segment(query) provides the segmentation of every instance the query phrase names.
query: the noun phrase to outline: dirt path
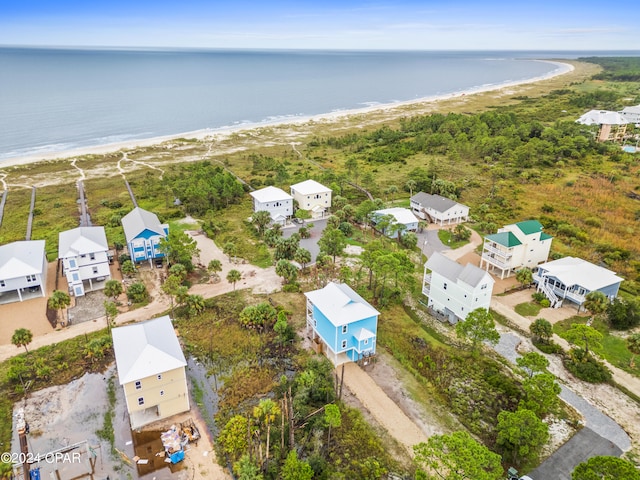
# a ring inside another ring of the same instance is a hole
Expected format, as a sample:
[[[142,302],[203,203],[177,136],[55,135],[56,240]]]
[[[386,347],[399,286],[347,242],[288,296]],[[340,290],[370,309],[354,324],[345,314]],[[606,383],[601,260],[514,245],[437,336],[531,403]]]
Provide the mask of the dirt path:
[[[355,363],[345,363],[344,384],[371,414],[379,424],[385,428],[392,437],[405,447],[410,456],[413,457],[413,445],[427,441],[428,437],[398,406],[378,385],[372,378]],[[335,371],[340,376],[342,366]]]

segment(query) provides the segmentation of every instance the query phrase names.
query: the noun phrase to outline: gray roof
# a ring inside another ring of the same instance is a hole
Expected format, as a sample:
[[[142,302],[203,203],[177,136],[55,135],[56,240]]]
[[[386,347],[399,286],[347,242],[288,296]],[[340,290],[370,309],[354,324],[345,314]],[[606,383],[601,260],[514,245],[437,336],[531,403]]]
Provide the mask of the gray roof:
[[[423,192],[419,192],[412,196],[410,200],[419,204],[425,208],[431,208],[434,210],[442,213],[457,205],[459,203],[444,196],[428,194]]]
[[[165,236],[164,230],[156,214],[145,210],[139,207],[137,207],[122,218],[121,222],[123,227],[127,243],[130,242],[146,229],[147,229],[161,236]]]
[[[588,125],[600,125],[604,124],[615,125],[620,125],[629,123],[629,121],[623,117],[620,113],[611,111],[599,110],[590,110],[575,121],[578,123]]]
[[[434,254],[430,257],[426,263],[426,268],[443,276],[453,282],[460,281],[476,288],[488,274],[483,270],[476,266],[468,263],[465,267],[438,252],[434,252]]]
[[[120,385],[128,383],[186,366],[186,361],[169,316],[164,316],[158,318],[130,325],[112,329],[113,345]]]
[[[4,280],[29,275],[42,274],[45,260],[45,240],[31,240],[29,241],[17,241],[6,245],[0,246],[0,279]]]
[[[65,231],[59,233],[59,249],[58,258],[76,257],[77,256],[106,251],[109,250],[104,227],[100,226],[93,226],[91,227],[80,227]]]
[[[375,316],[379,315],[378,311],[346,284],[340,284],[331,282],[324,287],[325,288],[305,293],[305,295],[327,318],[334,326],[340,326]]]

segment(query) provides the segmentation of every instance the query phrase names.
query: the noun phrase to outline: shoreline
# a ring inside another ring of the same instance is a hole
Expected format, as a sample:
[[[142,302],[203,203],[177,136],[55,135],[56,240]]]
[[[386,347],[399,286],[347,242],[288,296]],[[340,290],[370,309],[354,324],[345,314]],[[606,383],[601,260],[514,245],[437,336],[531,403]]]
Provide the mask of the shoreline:
[[[337,110],[331,112],[297,117],[291,117],[205,129],[140,139],[134,139],[117,142],[42,153],[4,159],[0,161],[0,169],[48,161],[71,159],[87,155],[104,155],[120,151],[153,146],[181,138],[194,139],[200,141],[208,139],[215,141],[221,141],[233,135],[266,127],[293,125],[299,125],[317,122],[334,122],[348,117],[376,112],[387,112],[408,106],[435,103],[463,96],[480,94],[543,81],[569,73],[576,69],[573,65],[562,61],[537,59],[536,61],[555,65],[557,68],[544,75],[527,79],[480,86],[444,94],[397,102],[376,104],[360,108]]]

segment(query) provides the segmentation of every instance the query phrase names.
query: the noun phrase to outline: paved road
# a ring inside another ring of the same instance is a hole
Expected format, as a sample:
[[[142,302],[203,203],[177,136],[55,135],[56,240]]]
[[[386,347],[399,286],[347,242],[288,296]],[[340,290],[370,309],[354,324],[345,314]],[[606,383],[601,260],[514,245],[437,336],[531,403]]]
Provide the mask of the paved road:
[[[606,440],[589,428],[585,427],[577,433],[567,442],[548,458],[539,467],[528,474],[534,480],[544,480],[548,479],[559,480],[571,480],[571,473],[577,464],[581,463],[594,456],[614,456],[618,457],[622,454],[622,450],[613,443]]]
[[[315,263],[318,254],[320,249],[318,245],[318,242],[327,224],[327,218],[322,219],[306,220],[306,226],[312,223],[314,228],[310,229],[311,234],[310,238],[300,240],[300,247],[307,249],[311,254],[311,264]],[[298,231],[302,225],[291,224],[283,229],[283,238],[289,238],[294,233]]]
[[[560,398],[577,410],[585,418],[585,427],[562,446],[539,467],[529,475],[535,480],[554,479],[561,480],[570,480],[573,469],[580,463],[596,455],[609,455],[618,456],[631,448],[631,442],[629,437],[621,427],[609,417],[564,385],[560,384],[561,389]],[[493,349],[513,364],[519,356],[516,349],[522,338],[512,333],[502,333],[498,343]]]

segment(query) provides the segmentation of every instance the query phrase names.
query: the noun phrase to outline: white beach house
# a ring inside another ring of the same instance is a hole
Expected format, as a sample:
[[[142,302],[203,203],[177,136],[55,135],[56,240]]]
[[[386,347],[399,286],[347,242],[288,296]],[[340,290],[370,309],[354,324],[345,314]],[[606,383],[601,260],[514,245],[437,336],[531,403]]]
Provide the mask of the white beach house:
[[[44,240],[32,240],[28,241],[18,241],[0,246],[0,303],[8,303],[26,300],[37,297],[44,297],[46,293],[46,283],[47,263]]]
[[[83,296],[85,292],[104,288],[106,281],[110,279],[110,273],[108,253],[108,246],[104,226],[92,226],[90,227],[80,227],[59,233],[59,247],[58,258],[62,263],[63,273],[66,277],[70,293],[75,296]]]
[[[410,199],[410,205],[411,209],[416,216],[424,220],[442,225],[447,224],[453,224],[468,221],[469,215],[469,207],[448,198],[438,195],[434,195],[420,192],[413,195]]]
[[[281,189],[273,186],[269,186],[249,193],[253,197],[254,208],[254,212],[263,211],[268,211],[273,222],[284,225],[289,218],[293,215],[293,197]]]

